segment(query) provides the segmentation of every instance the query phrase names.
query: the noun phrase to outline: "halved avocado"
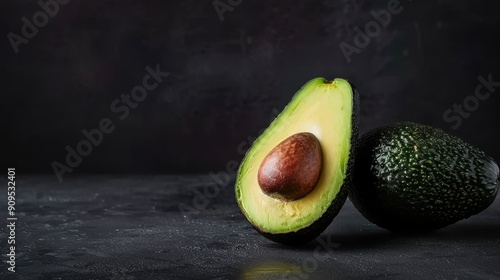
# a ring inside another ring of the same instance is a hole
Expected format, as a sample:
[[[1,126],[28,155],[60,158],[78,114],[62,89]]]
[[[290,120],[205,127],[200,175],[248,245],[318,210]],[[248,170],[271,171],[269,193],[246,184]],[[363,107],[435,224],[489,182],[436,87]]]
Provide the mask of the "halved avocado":
[[[270,240],[286,244],[297,244],[306,242],[314,238],[326,229],[345,202],[347,195],[347,188],[351,181],[351,173],[355,148],[358,132],[358,95],[356,91],[346,80],[338,78],[331,81],[321,78],[315,78],[307,83],[296,93],[291,101],[263,133],[256,140],[246,154],[239,168],[235,187],[236,199],[243,214],[254,228]],[[264,160],[273,149],[291,137],[300,134],[312,134],[319,142],[322,157],[321,170],[317,182],[311,191],[304,196],[293,200],[283,200],[265,193],[259,183],[259,170]]]

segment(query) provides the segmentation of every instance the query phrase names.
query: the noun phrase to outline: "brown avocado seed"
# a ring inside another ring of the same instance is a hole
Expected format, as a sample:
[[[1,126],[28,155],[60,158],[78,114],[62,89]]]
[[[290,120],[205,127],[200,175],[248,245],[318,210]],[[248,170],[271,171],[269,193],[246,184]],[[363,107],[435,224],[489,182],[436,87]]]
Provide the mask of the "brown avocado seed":
[[[313,134],[304,132],[292,135],[280,143],[269,152],[262,162],[258,172],[258,183],[263,192],[267,195],[281,200],[288,201],[296,200],[305,196],[314,189],[320,177],[322,166],[322,154],[320,144],[318,140]]]

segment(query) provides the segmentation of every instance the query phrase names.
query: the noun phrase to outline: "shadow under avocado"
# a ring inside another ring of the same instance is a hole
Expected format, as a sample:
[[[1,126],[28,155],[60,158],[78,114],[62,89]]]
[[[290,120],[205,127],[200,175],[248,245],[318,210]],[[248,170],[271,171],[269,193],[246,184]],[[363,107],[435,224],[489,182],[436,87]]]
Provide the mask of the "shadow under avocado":
[[[500,235],[500,221],[496,224],[466,221],[468,222],[458,223],[438,230],[417,232],[392,232],[381,228],[375,227],[361,231],[353,232],[344,231],[339,233],[325,233],[305,244],[294,246],[289,246],[270,242],[263,245],[267,248],[295,251],[313,251],[319,246],[323,247],[327,246],[333,251],[338,251],[338,252],[368,249],[372,249],[382,247],[401,247],[399,246],[412,247],[416,240],[421,241],[446,241],[465,242],[469,243],[474,242],[497,242]]]
[[[483,242],[488,241],[497,242],[500,237],[500,218],[498,223],[471,222],[458,223],[434,232],[432,236],[433,238],[438,239],[457,241],[472,242]]]
[[[372,230],[366,230],[361,232],[349,233],[344,232],[342,233],[323,234],[307,243],[293,246],[285,245],[277,243],[267,243],[263,245],[267,248],[295,251],[313,251],[318,248],[318,246],[324,249],[328,248],[334,251],[341,251],[352,250],[375,247],[388,242],[397,236],[397,234],[379,228],[375,228]]]

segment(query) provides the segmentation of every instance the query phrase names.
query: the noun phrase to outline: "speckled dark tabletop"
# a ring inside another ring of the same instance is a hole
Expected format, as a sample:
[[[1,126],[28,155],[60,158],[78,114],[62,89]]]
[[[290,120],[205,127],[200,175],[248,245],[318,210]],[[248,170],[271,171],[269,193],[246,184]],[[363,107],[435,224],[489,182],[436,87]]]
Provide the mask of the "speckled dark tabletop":
[[[241,214],[234,200],[233,183],[218,190],[208,176],[74,176],[60,184],[51,176],[28,176],[19,174],[17,180],[17,247],[16,274],[8,273],[6,267],[0,271],[0,279],[267,279],[355,279],[359,278],[412,279],[500,279],[500,198],[492,206],[480,214],[431,234],[410,236],[395,235],[366,221],[348,201],[329,228],[316,240],[300,248],[290,248],[267,240],[252,229]],[[1,228],[2,251],[6,251],[6,229]],[[201,195],[208,184],[213,192],[207,197]],[[1,193],[0,199],[6,202],[6,193]],[[1,252],[4,259],[6,252]]]

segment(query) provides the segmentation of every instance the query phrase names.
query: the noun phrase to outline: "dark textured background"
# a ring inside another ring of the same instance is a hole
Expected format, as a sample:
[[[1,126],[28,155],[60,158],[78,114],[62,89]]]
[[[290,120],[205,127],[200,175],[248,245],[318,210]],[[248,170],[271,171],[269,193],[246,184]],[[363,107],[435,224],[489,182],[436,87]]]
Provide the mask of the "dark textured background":
[[[499,57],[500,20],[497,1],[401,1],[404,8],[360,54],[352,56],[352,63],[348,64],[339,47],[341,41],[352,43],[353,26],[363,27],[372,19],[369,10],[386,8],[387,1],[288,1],[244,1],[220,21],[211,1],[89,1],[73,0],[60,8],[59,13],[15,54],[7,38],[9,32],[20,34],[23,15],[29,18],[40,9],[36,1],[7,1],[0,10],[1,46],[0,50],[3,138],[2,164],[17,167],[18,172],[52,173],[51,161],[64,162],[66,144],[74,147],[83,137],[80,130],[96,128],[101,118],[111,117],[118,126],[72,173],[191,173],[224,170],[228,161],[243,158],[238,145],[267,125],[274,115],[273,108],[281,110],[300,86],[315,76],[348,78],[358,87],[361,97],[361,132],[400,120],[416,121],[442,128],[476,145],[498,160],[500,156],[499,140],[498,94],[494,93],[455,131],[443,119],[443,112],[475,91],[478,76],[492,74],[494,80],[500,80]],[[172,74],[122,122],[110,110],[111,102],[141,82],[145,66],[158,64]]]

